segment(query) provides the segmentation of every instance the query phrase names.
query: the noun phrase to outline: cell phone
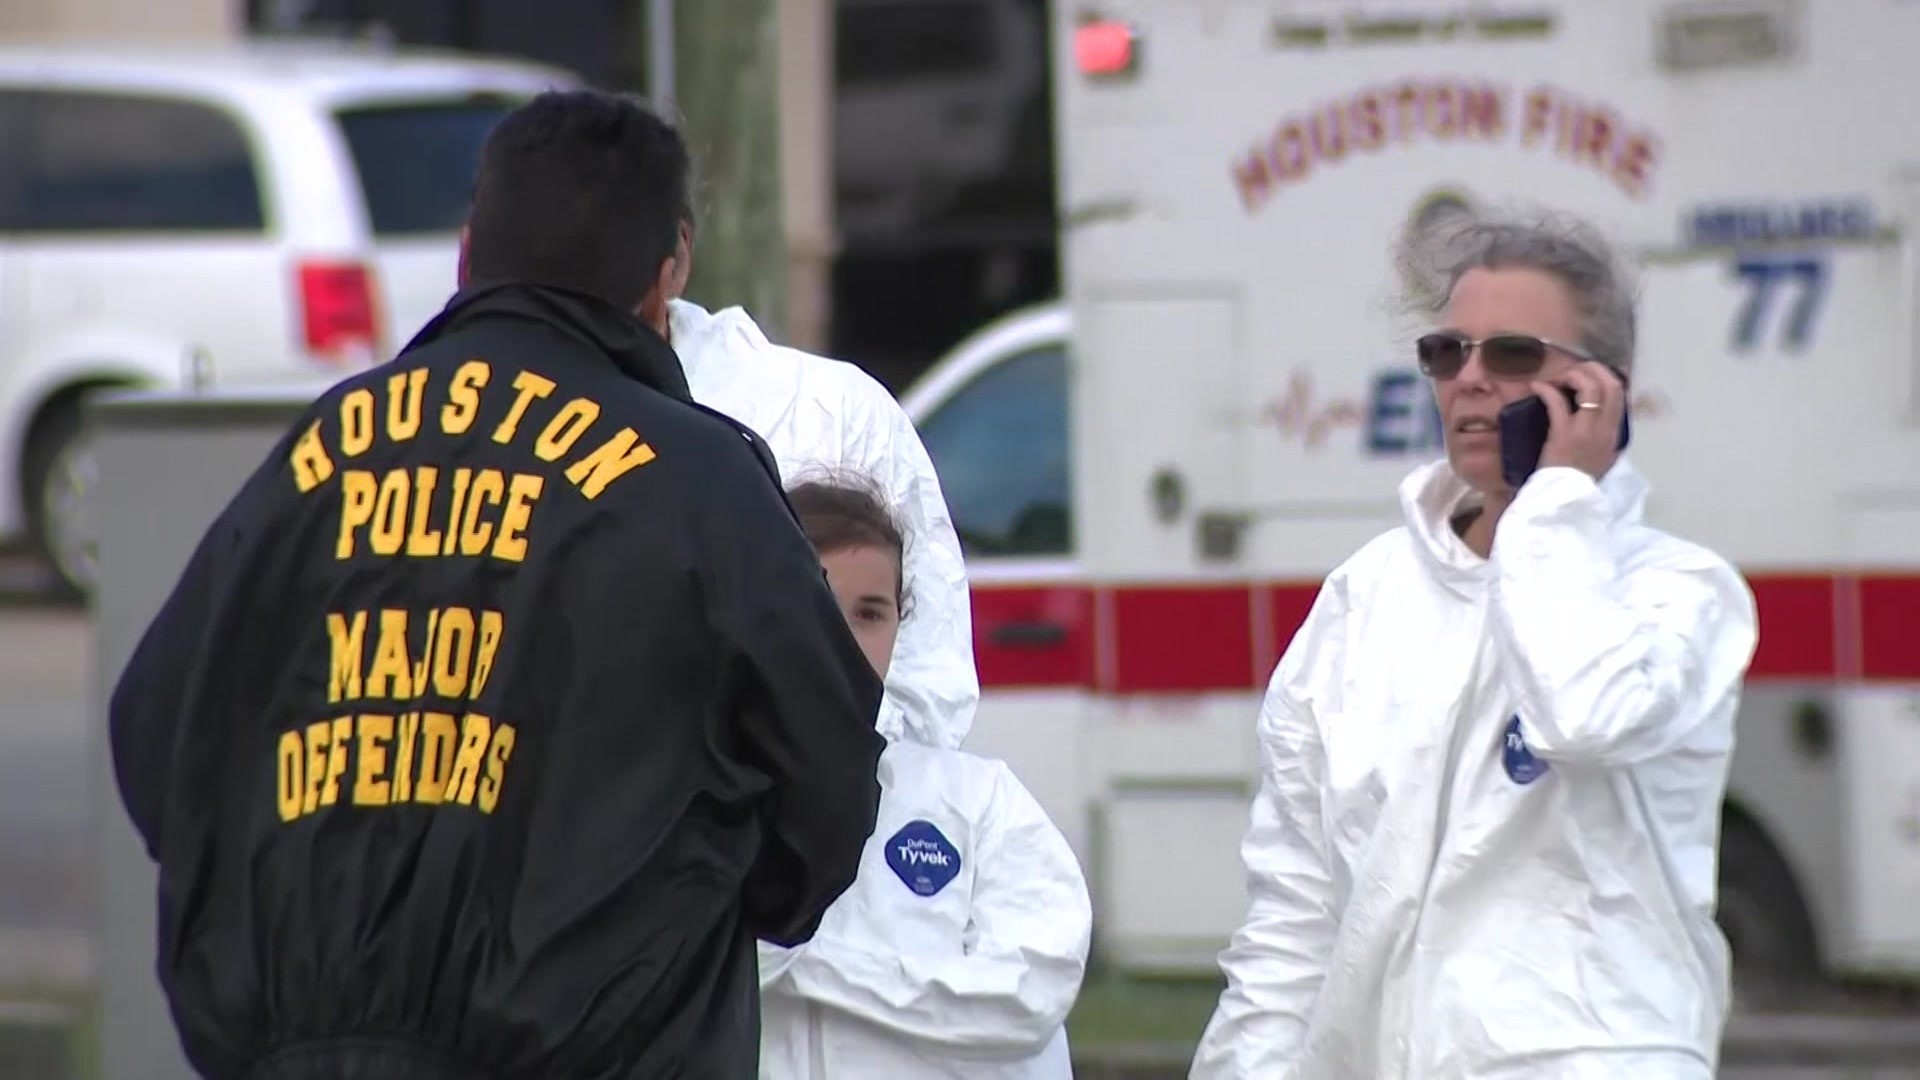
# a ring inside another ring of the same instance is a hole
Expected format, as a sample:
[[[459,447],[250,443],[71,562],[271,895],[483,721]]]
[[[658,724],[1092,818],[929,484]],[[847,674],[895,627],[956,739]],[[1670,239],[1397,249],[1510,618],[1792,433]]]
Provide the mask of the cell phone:
[[[1550,430],[1550,415],[1544,402],[1536,395],[1529,395],[1502,408],[1497,418],[1501,452],[1503,477],[1510,489],[1517,490],[1536,471],[1541,453]],[[1623,450],[1629,445],[1631,433],[1628,409],[1623,408],[1616,450]],[[1570,410],[1576,409],[1578,400],[1574,389],[1561,387]]]

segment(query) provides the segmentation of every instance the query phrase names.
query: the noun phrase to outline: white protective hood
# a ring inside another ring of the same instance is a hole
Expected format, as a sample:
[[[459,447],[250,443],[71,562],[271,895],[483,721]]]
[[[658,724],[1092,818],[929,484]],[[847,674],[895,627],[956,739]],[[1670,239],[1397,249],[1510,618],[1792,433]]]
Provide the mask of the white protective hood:
[[[1698,1078],[1712,1077],[1728,998],[1727,951],[1712,916],[1719,809],[1726,786],[1739,689],[1757,639],[1753,599],[1742,578],[1719,556],[1642,524],[1646,485],[1623,459],[1600,484],[1572,468],[1541,469],[1500,520],[1491,560],[1477,558],[1450,527],[1469,491],[1442,461],[1416,471],[1401,488],[1408,524],[1374,540],[1332,574],[1272,678],[1258,722],[1263,779],[1242,850],[1252,895],[1248,918],[1221,958],[1229,985],[1203,1039],[1191,1075],[1209,1078]]]
[[[980,695],[972,653],[970,602],[959,543],[930,458],[905,413],[882,386],[855,366],[772,344],[742,310],[713,313],[677,300],[671,307],[671,336],[696,400],[740,420],[765,438],[789,484],[821,469],[856,474],[882,487],[908,532],[904,571],[912,605],[895,648],[879,728],[890,740],[879,766],[882,803],[855,882],[829,909],[812,941],[793,950],[762,944],[762,1076],[790,1080],[893,1077],[1064,1080],[1072,1075],[1063,1023],[1083,979],[1091,928],[1090,902],[1080,865],[1059,831],[1006,765],[959,751]]]
[[[886,389],[857,366],[771,343],[742,308],[712,312],[678,299],[670,304],[670,340],[684,367],[694,399],[745,424],[764,439],[777,460],[784,482],[791,484],[821,470],[853,474],[883,490],[908,533],[904,569],[913,615],[901,626],[878,726],[883,735],[931,746],[960,747],[971,725],[980,694],[972,647],[970,598],[960,545],[933,464],[909,418]]]

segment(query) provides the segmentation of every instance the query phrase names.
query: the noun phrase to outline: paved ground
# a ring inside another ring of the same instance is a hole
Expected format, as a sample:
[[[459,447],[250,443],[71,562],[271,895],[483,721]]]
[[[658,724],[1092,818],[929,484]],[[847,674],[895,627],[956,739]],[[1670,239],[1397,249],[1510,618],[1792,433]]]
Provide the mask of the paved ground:
[[[83,985],[90,977],[94,902],[90,856],[87,750],[89,736],[91,643],[86,621],[79,610],[50,605],[43,595],[44,579],[30,561],[0,555],[0,988],[42,983],[60,987]]]
[[[1718,1080],[1920,1080],[1920,1065],[1904,1066],[1850,1066],[1843,1064],[1826,1065],[1742,1066],[1723,1066],[1717,1073]],[[1184,1062],[1147,1067],[1094,1060],[1075,1060],[1075,1080],[1186,1080],[1188,1074]]]
[[[1729,1026],[1718,1077],[1725,1080],[1920,1080],[1920,1016],[1890,1017],[1819,1015],[1737,1016]],[[1110,1046],[1094,1053],[1076,1047],[1076,1080],[1184,1080],[1192,1049],[1183,1045]]]

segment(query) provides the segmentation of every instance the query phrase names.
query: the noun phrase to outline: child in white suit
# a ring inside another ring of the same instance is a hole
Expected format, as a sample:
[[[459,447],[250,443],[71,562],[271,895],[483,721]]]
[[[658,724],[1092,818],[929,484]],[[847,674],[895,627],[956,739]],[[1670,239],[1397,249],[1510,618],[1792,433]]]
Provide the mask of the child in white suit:
[[[882,803],[855,882],[830,908],[813,940],[792,951],[761,943],[762,1031],[760,1076],[779,1080],[948,1077],[1059,1080],[1072,1077],[1064,1022],[1081,986],[1090,939],[1090,902],[1079,863],[1060,832],[1004,762],[895,738],[879,761]],[[907,603],[902,571],[905,537],[881,500],[855,484],[803,483],[789,492],[792,503],[863,650],[884,678]]]

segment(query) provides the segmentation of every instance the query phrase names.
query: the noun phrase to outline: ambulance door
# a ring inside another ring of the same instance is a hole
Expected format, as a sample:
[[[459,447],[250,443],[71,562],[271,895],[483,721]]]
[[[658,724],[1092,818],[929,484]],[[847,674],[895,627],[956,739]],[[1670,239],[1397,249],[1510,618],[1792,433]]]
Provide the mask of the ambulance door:
[[[1208,561],[1197,539],[1196,521],[1206,507],[1242,506],[1246,432],[1231,422],[1250,380],[1239,289],[1215,282],[1142,280],[1106,282],[1076,298],[1087,378],[1076,386],[1076,434],[1087,561],[1100,608],[1099,690],[1088,717],[1090,767],[1102,777],[1095,821],[1096,902],[1105,957],[1124,969],[1176,974],[1209,971],[1228,931],[1245,915],[1245,874],[1237,853],[1256,783],[1255,694],[1272,663],[1272,645],[1260,634],[1259,595],[1243,564]],[[1135,250],[1128,265],[1165,269]]]
[[[1838,695],[1845,725],[1838,746],[1847,819],[1845,843],[1852,887],[1846,921],[1851,931],[1831,961],[1846,970],[1872,975],[1911,977],[1920,970],[1920,920],[1914,917],[1914,899],[1920,896],[1920,619],[1920,477],[1912,466],[1920,460],[1920,162],[1907,161],[1897,168],[1894,186],[1901,223],[1898,322],[1886,338],[1894,344],[1889,380],[1872,379],[1867,385],[1890,385],[1891,393],[1864,406],[1884,412],[1864,421],[1889,432],[1886,448],[1863,449],[1862,455],[1885,458],[1875,478],[1864,460],[1853,469],[1878,483],[1853,482],[1843,509],[1844,563],[1858,572],[1837,582],[1853,622],[1849,652],[1854,678]]]

